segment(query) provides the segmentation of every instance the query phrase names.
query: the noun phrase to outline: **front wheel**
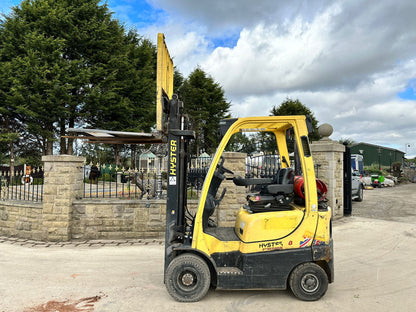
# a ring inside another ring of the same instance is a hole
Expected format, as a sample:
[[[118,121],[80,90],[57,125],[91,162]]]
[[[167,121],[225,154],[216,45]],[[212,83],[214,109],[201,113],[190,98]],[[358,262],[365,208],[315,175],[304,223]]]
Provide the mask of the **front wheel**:
[[[319,299],[326,293],[328,286],[328,277],[325,271],[318,265],[314,263],[311,262],[307,263],[301,264],[295,268],[292,272],[290,276],[289,283],[291,289],[294,295],[299,299],[306,301],[315,301]]]
[[[211,279],[209,267],[203,259],[193,254],[182,254],[172,260],[166,271],[165,283],[168,293],[176,300],[182,302],[195,302],[201,300],[206,294],[210,286]]]

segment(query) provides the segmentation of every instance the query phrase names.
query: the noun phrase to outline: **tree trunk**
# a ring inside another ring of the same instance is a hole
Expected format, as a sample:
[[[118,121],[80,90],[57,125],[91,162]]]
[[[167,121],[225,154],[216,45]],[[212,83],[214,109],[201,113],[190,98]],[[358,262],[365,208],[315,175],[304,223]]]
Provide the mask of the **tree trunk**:
[[[60,124],[60,155],[67,154],[66,138],[62,137],[65,135],[65,120],[63,119],[61,119]]]
[[[46,155],[53,155],[53,143],[52,139],[45,139],[47,140],[46,145]]]
[[[135,145],[131,144],[131,161],[130,168],[132,169],[136,168],[136,149]]]
[[[121,162],[120,149],[120,145],[117,144],[114,146],[115,150],[115,160],[116,166],[121,166]]]
[[[10,184],[13,185],[14,171],[14,145],[12,140],[10,143]]]
[[[72,155],[74,154],[74,149],[73,145],[74,139],[69,139],[71,138],[67,139],[68,143],[67,148],[67,154]],[[75,118],[73,117],[71,117],[69,121],[69,128],[74,128],[75,122]]]

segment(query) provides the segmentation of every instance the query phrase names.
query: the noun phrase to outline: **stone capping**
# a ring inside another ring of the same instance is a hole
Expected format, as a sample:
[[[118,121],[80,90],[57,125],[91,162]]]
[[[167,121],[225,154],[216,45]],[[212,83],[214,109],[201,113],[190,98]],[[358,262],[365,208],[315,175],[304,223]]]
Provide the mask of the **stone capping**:
[[[314,152],[345,152],[345,146],[335,141],[330,140],[326,140],[324,141],[315,141],[311,143],[311,151]]]
[[[103,198],[97,197],[99,198],[87,198],[77,199],[73,201],[73,204],[97,204],[104,205],[125,204],[130,204],[134,205],[139,204],[146,203],[153,204],[151,203],[157,204],[155,203],[159,204],[161,203],[166,204],[166,199],[151,199],[147,200],[135,199],[130,199],[108,198]]]
[[[85,157],[80,156],[66,155],[45,155],[47,156],[42,156],[42,161],[45,162],[84,162],[85,158]]]
[[[28,208],[39,209],[43,209],[43,204],[40,202],[36,202],[13,200],[7,200],[3,201],[0,201],[0,206],[7,206],[21,208]]]

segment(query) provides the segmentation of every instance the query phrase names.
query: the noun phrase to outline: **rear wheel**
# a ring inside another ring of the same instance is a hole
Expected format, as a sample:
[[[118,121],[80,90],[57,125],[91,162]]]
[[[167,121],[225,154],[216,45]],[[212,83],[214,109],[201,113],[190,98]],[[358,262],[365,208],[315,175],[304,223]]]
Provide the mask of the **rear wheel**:
[[[193,302],[201,300],[206,294],[210,286],[211,279],[209,267],[202,258],[193,254],[182,254],[172,260],[166,271],[165,284],[169,294],[176,300],[182,302]]]
[[[362,202],[363,200],[363,187],[361,184],[359,187],[358,195],[356,199],[354,199],[358,202]]]
[[[326,272],[318,265],[314,263],[305,263],[296,267],[292,272],[290,276],[289,283],[291,289],[294,295],[299,299],[306,301],[314,301],[319,299],[326,293],[328,286],[328,278]]]

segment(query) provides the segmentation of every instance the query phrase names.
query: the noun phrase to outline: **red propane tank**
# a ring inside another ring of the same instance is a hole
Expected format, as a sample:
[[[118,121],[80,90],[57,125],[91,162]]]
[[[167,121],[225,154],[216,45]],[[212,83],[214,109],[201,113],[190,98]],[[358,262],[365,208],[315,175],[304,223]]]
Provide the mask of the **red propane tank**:
[[[305,199],[304,190],[304,180],[302,176],[295,176],[294,179],[294,192],[303,199]],[[322,181],[318,179],[316,179],[317,193],[319,202],[324,200],[326,198],[327,194],[327,188],[326,184]]]

